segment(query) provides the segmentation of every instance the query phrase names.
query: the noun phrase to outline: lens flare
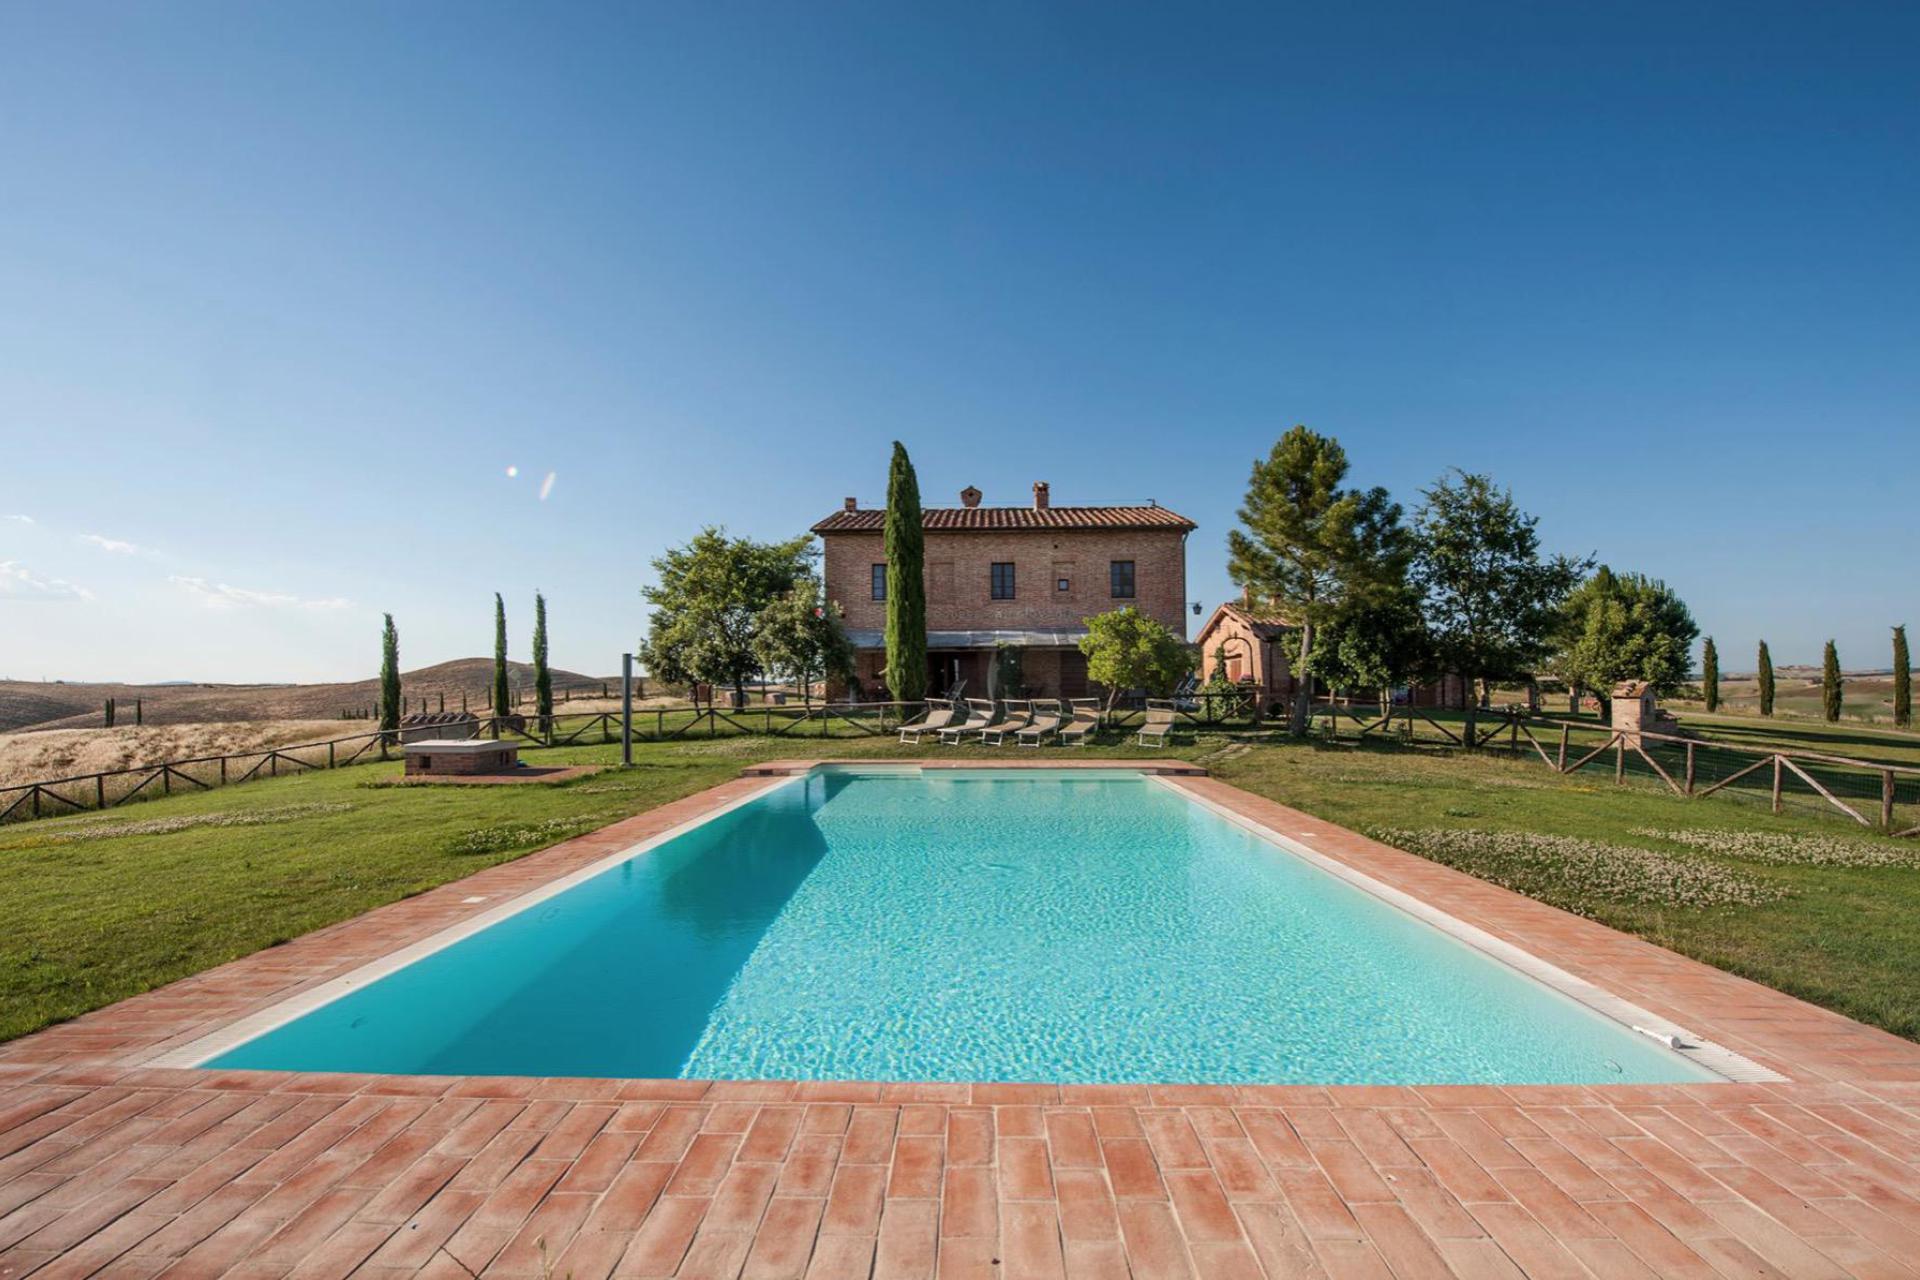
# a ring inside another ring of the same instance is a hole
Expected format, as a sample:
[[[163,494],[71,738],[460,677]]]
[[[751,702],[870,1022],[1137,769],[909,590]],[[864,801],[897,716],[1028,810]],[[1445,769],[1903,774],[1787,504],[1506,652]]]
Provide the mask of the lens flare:
[[[539,491],[539,500],[544,501],[548,498],[554,486],[557,473],[551,471],[546,474]]]
[[[509,478],[515,478],[518,474],[518,469],[516,465],[508,465],[505,469],[505,475]]]

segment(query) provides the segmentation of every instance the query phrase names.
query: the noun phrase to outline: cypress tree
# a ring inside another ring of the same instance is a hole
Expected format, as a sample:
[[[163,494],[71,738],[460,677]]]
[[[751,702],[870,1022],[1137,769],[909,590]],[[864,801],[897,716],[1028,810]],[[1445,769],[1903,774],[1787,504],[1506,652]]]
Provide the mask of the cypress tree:
[[[1893,712],[1895,725],[1905,729],[1911,726],[1911,679],[1910,658],[1905,625],[1893,627]]]
[[[1719,671],[1716,644],[1710,635],[1705,639],[1703,653],[1702,678],[1705,706],[1709,713],[1716,711],[1719,704]]]
[[[548,725],[553,714],[553,695],[551,674],[548,664],[548,644],[546,608],[543,596],[536,591],[536,617],[532,643],[535,687],[536,713],[543,727]]]
[[[105,727],[114,727],[115,721],[115,708],[114,699],[110,697],[105,700],[104,713]]]
[[[893,444],[884,523],[884,550],[886,581],[885,681],[895,701],[913,703],[925,697],[928,675],[922,512],[916,476],[904,446],[898,440]]]
[[[1823,659],[1822,698],[1824,719],[1829,722],[1838,722],[1842,708],[1842,687],[1840,666],[1834,641],[1830,640],[1826,642]]]
[[[510,713],[512,706],[508,682],[507,663],[507,639],[506,620],[503,598],[496,592],[494,672],[493,676],[492,705],[496,716],[503,716]]]
[[[1764,717],[1770,717],[1774,714],[1775,691],[1775,681],[1768,644],[1764,640],[1759,643],[1757,662],[1757,679],[1760,713]]]
[[[385,730],[398,730],[402,712],[397,631],[391,613],[384,615],[384,623],[380,677],[380,729]]]

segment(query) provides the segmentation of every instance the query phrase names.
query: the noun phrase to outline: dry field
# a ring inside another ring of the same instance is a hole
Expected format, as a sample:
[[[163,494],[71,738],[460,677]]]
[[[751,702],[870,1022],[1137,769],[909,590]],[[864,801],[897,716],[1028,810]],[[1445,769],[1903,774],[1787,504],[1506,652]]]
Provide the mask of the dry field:
[[[343,736],[357,728],[337,720],[282,720],[41,731],[0,735],[0,787],[30,782],[97,773],[188,758],[247,752]]]

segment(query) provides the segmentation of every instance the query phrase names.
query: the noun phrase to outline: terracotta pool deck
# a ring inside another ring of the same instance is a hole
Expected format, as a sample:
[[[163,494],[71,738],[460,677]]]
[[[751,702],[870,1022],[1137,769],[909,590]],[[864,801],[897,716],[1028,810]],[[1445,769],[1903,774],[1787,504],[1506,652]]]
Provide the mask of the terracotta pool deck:
[[[1566,1087],[1304,1087],[849,1084],[364,1076],[147,1068],[154,1056],[768,785],[766,777],[744,778],[0,1047],[0,1276],[710,1277],[1917,1276],[1920,1268],[1920,1047],[1221,784],[1189,775],[1169,780],[1515,944],[1788,1077],[1784,1083]]]

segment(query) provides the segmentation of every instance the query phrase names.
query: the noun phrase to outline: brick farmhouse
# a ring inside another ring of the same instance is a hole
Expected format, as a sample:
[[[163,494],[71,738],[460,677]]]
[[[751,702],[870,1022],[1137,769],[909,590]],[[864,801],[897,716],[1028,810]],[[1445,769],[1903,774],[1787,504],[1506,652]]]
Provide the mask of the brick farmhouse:
[[[1046,483],[1035,483],[1030,507],[982,507],[979,489],[964,489],[959,507],[926,507],[923,516],[930,689],[940,692],[965,679],[969,696],[989,696],[993,659],[1000,645],[1020,648],[1026,693],[1033,696],[1075,697],[1089,693],[1086,663],[1077,646],[1090,616],[1131,605],[1186,637],[1185,546],[1195,523],[1159,505],[1054,507]],[[826,594],[841,607],[856,650],[856,694],[884,697],[885,556],[883,546],[884,509],[864,508],[848,497],[842,509],[811,526],[823,543]]]

